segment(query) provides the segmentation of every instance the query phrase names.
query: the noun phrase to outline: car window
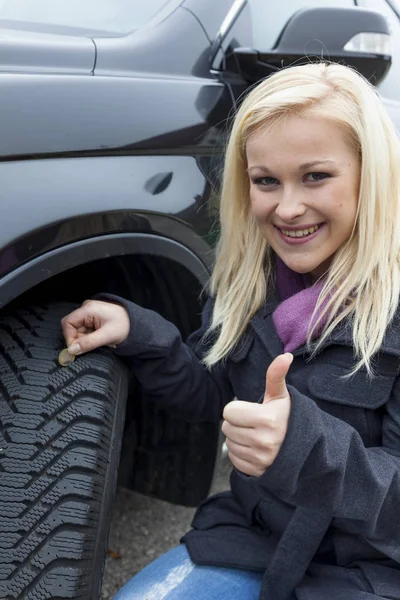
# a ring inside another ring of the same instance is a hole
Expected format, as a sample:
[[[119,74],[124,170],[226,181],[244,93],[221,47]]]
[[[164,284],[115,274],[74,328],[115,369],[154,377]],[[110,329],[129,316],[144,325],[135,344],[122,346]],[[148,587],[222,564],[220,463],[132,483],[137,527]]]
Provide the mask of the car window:
[[[0,0],[0,19],[9,21],[93,30],[121,34],[128,33],[143,26],[168,4],[169,0],[147,0],[143,1],[125,0]]]
[[[367,8],[379,11],[385,15],[388,19],[391,31],[392,57],[392,64],[386,78],[377,86],[381,95],[400,101],[400,20],[385,0],[358,0],[358,5]],[[398,0],[395,4],[400,9],[400,3]]]
[[[304,0],[286,0],[279,2],[268,2],[265,0],[248,0],[252,15],[252,19],[254,47],[260,50],[272,49],[275,45],[282,30],[287,22],[295,12],[301,9],[308,8],[331,7],[354,7],[354,0],[313,0],[309,2],[304,2]]]

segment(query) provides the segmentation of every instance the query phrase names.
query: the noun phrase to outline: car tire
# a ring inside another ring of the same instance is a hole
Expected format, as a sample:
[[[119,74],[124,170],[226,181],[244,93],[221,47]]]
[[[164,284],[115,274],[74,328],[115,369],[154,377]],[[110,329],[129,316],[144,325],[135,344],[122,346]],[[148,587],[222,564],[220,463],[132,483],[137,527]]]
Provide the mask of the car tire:
[[[110,519],[116,484],[125,415],[125,405],[128,388],[128,374],[124,365],[106,348],[78,357],[66,368],[58,364],[58,354],[64,345],[59,319],[76,307],[64,304],[21,309],[0,315],[0,598],[24,600],[65,599],[94,600],[100,597],[100,593]]]

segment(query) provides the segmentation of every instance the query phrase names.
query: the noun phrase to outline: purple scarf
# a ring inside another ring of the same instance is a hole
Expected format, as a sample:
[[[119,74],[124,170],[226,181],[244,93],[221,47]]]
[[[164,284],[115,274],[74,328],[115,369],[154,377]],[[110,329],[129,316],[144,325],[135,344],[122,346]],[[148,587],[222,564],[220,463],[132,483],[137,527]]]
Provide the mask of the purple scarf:
[[[276,281],[277,289],[281,302],[275,310],[273,314],[273,320],[278,334],[283,344],[285,352],[291,352],[305,344],[307,337],[307,333],[311,319],[314,310],[320,293],[324,284],[322,280],[312,285],[306,276],[296,273],[288,268],[282,260],[276,257]],[[325,323],[321,323],[313,337],[318,337]]]

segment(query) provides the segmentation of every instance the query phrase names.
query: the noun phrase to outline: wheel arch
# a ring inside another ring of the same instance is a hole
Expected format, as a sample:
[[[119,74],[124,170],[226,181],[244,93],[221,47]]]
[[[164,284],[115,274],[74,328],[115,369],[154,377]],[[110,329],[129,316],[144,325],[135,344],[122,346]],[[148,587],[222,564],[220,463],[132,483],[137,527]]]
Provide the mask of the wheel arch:
[[[0,309],[31,289],[44,281],[62,273],[94,261],[112,257],[147,254],[170,259],[184,267],[195,277],[201,287],[206,286],[209,276],[211,264],[210,256],[204,255],[201,259],[189,248],[178,241],[158,234],[134,232],[128,233],[120,232],[89,238],[64,245],[37,256],[6,273],[1,280]]]
[[[2,279],[0,310],[8,311],[16,303],[22,305],[48,301],[47,286],[54,292],[54,281],[67,286],[79,273],[81,267],[92,270],[96,265],[94,278],[102,285],[101,276],[109,258],[114,266],[116,260],[126,261],[128,266],[134,262],[152,270],[152,282],[148,281],[149,288],[141,299],[140,284],[131,299],[158,312],[178,326],[184,339],[199,324],[202,301],[199,294],[208,282],[211,263],[211,250],[201,257],[181,242],[158,234],[143,232],[119,232],[76,241],[51,250],[30,260],[7,273]],[[195,506],[204,499],[209,491],[220,449],[220,436],[219,427],[209,423],[189,424],[148,403],[145,396],[139,396],[134,412],[128,411],[126,417],[126,433],[119,474],[119,485],[175,503]],[[154,307],[147,303],[148,293],[157,295]],[[138,272],[134,267],[130,274],[133,284],[138,280]],[[125,295],[121,288],[104,290],[121,295]],[[64,293],[62,289],[59,295],[49,300],[62,300]],[[166,431],[169,442],[166,446],[163,440]],[[79,291],[78,302],[86,298]],[[156,437],[153,430],[153,423],[157,423]],[[209,248],[203,241],[198,247]],[[163,280],[169,280],[169,285],[165,288]],[[198,470],[198,464],[202,465],[201,477]],[[41,289],[38,299],[34,292]],[[163,289],[168,296],[163,296]]]

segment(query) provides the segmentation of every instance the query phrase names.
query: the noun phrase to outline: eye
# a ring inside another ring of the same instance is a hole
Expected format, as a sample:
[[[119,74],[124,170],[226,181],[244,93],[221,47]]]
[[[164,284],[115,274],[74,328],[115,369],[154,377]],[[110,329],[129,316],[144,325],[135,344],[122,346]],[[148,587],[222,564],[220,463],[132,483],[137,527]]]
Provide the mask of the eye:
[[[252,184],[267,187],[273,186],[279,183],[277,179],[269,176],[263,176],[265,177],[260,177],[252,179]]]
[[[308,182],[310,182],[314,183],[322,181],[330,177],[331,177],[331,175],[327,173],[323,172],[314,172],[306,174],[304,179]]]

